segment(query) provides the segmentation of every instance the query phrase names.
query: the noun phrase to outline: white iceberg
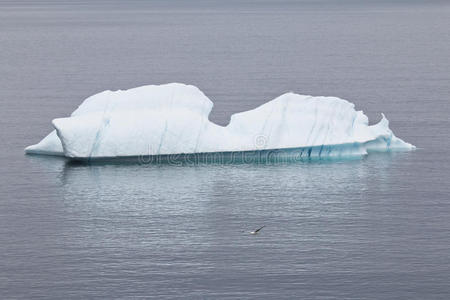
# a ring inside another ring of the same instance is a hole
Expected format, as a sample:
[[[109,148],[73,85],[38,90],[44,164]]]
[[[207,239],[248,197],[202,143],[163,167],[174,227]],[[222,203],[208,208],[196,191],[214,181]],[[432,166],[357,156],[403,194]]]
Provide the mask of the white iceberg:
[[[334,97],[317,97],[286,93],[269,102],[254,109],[232,115],[230,123],[226,126],[220,126],[208,120],[213,104],[196,86],[175,83],[144,86],[123,91],[105,91],[87,98],[69,117],[54,119],[52,123],[55,129],[39,143],[25,148],[26,153],[56,155],[82,159],[124,157],[131,156],[227,152],[279,149],[293,149],[306,150],[307,156],[326,157],[341,157],[367,154],[372,151],[411,150],[414,146],[397,138],[389,128],[388,120],[383,116],[378,124],[369,126],[367,116],[361,111],[356,111],[353,104],[345,100]]]

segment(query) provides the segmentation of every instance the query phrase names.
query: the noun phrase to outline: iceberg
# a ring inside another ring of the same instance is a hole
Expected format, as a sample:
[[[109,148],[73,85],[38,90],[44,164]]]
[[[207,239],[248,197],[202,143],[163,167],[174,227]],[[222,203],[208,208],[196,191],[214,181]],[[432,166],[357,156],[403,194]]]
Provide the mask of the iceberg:
[[[57,155],[77,159],[87,159],[182,154],[264,151],[274,149],[294,149],[306,157],[331,158],[335,157],[362,156],[375,151],[412,150],[414,146],[396,137],[389,127],[389,123],[383,114],[380,123],[369,126],[368,117],[361,111],[356,111],[354,104],[336,97],[318,97],[288,93],[282,95],[254,109],[232,115],[228,126],[221,126],[211,122],[208,118],[213,106],[212,102],[198,87],[177,83],[160,85],[150,85],[124,90],[102,92],[87,98],[69,117],[53,119],[52,123],[55,129],[37,144],[26,148],[25,152],[29,154]]]

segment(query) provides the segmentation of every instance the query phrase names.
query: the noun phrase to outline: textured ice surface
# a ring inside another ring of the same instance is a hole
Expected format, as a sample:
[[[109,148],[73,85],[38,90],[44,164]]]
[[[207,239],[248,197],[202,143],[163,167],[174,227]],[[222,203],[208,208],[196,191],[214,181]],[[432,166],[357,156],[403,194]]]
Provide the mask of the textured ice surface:
[[[317,97],[286,93],[269,102],[254,109],[232,115],[230,123],[226,126],[220,126],[207,119],[214,104],[195,86],[176,83],[161,85],[152,85],[135,88],[124,91],[105,91],[87,98],[69,117],[53,119],[55,130],[37,144],[25,148],[26,153],[61,155],[74,158],[89,158],[190,153],[241,151],[314,147],[317,157],[341,157],[359,155],[364,155],[371,151],[411,150],[414,146],[397,138],[389,128],[389,123],[384,114],[378,124],[369,126],[367,116],[361,111],[356,111],[353,104],[345,100],[333,97]]]

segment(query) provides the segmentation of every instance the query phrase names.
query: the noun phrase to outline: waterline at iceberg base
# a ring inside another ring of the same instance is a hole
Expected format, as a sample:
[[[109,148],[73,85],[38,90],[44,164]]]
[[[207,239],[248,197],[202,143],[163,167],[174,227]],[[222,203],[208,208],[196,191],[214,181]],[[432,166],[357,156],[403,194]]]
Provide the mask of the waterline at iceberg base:
[[[278,161],[301,161],[307,159],[344,159],[364,156],[372,152],[407,151],[416,147],[394,136],[384,115],[379,123],[369,126],[367,116],[361,111],[356,111],[352,103],[336,97],[317,97],[287,93],[254,109],[232,115],[228,126],[220,126],[208,120],[213,104],[196,86],[174,83],[161,85],[149,85],[122,91],[105,91],[87,98],[69,117],[55,119],[51,122],[56,129],[37,144],[26,148],[25,153],[63,156],[75,160],[94,162],[122,161],[147,162],[213,162],[218,163]]]

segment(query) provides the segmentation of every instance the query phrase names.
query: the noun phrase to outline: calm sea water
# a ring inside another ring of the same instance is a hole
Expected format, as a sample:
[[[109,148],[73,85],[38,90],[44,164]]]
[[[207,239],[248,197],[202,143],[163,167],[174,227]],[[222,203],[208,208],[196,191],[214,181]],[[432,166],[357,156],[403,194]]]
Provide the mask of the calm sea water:
[[[0,1],[0,260],[0,299],[42,298],[49,299],[88,298],[178,298],[427,299],[448,299],[450,295],[450,201],[449,197],[450,99],[450,6],[444,2],[430,1],[248,1],[197,1],[188,2],[106,2]],[[419,147],[416,152],[374,155],[357,161],[256,165],[72,165],[61,159],[25,156],[22,148],[38,141],[51,130],[50,120],[71,113],[87,96],[106,89],[120,89],[176,81],[197,85],[216,103],[210,119],[225,125],[232,113],[253,108],[289,90],[305,94],[338,96],[352,101],[375,122],[385,112],[396,135]],[[266,224],[258,237],[244,233]]]

